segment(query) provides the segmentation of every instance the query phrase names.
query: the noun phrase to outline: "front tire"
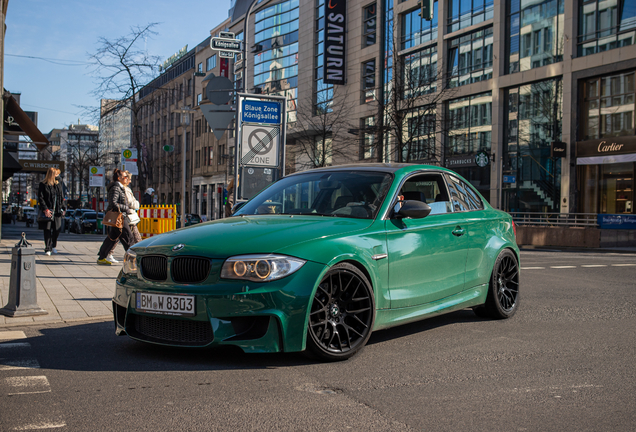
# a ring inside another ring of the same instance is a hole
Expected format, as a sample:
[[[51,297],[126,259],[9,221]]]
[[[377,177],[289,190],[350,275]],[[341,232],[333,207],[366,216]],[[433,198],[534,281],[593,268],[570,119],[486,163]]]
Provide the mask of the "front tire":
[[[308,328],[307,343],[307,348],[310,354],[324,361],[340,361],[350,358],[363,348],[371,334],[375,316],[375,305],[373,291],[367,278],[359,269],[349,263],[340,263],[331,268],[320,283],[311,304]]]
[[[495,319],[506,319],[512,317],[518,309],[519,303],[519,265],[515,254],[509,249],[505,249],[500,253],[495,262],[491,276],[486,302],[483,306],[478,307],[474,309],[475,314],[480,317]]]

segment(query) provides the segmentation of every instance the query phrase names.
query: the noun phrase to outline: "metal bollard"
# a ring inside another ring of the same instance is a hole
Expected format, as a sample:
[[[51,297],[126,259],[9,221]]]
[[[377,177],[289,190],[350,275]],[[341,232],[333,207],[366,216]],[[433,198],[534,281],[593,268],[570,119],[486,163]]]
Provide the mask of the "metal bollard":
[[[11,317],[22,317],[48,314],[48,312],[39,307],[37,303],[37,291],[35,261],[35,250],[26,240],[25,233],[22,233],[22,239],[15,246],[12,250],[12,258],[10,278],[9,300],[6,306],[0,310],[0,314]]]

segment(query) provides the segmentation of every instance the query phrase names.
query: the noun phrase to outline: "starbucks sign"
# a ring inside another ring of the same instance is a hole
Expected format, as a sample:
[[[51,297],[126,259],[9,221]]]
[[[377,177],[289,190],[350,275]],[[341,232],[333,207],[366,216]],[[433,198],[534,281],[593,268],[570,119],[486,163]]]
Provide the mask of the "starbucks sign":
[[[475,162],[477,166],[482,167],[482,168],[487,166],[489,162],[489,158],[488,154],[484,151],[481,151],[476,154],[475,158]]]

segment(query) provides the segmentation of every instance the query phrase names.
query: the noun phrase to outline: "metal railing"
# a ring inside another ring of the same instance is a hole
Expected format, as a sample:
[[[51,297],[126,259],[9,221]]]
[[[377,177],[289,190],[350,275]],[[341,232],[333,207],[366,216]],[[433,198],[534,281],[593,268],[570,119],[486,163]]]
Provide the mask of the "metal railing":
[[[597,217],[597,213],[554,213],[532,212],[509,212],[513,218],[514,222],[518,225],[523,226],[565,227],[595,228],[598,227]]]

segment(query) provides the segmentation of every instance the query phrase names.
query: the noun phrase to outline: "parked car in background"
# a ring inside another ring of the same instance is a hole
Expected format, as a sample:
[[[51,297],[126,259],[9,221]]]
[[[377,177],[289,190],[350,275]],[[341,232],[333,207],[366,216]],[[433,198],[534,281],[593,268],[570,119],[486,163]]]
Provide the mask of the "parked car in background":
[[[78,234],[82,233],[81,229],[80,220],[83,214],[87,213],[92,212],[94,213],[95,211],[91,209],[77,209],[75,210],[74,210],[72,218],[70,222],[69,231],[74,233],[78,233]]]
[[[36,210],[32,207],[28,206],[24,206],[21,210],[21,216],[18,220],[25,221],[28,219],[33,222],[33,217],[32,217],[36,212]]]
[[[313,356],[328,361],[348,359],[365,345],[374,331],[472,307],[477,316],[498,319],[512,318],[519,306],[519,251],[515,238],[515,226],[510,215],[493,208],[468,181],[448,169],[435,166],[403,164],[360,164],[322,168],[294,173],[269,186],[237,210],[237,215],[148,238],[128,249],[115,288],[113,308],[117,334],[126,334],[134,339],[156,344],[193,347],[234,345],[248,352],[309,351]],[[466,332],[470,322],[456,332]]]
[[[82,234],[88,233],[92,233],[97,231],[97,219],[103,219],[103,213],[98,213],[93,211],[91,212],[87,212],[81,215],[79,221],[79,232]]]
[[[185,217],[185,227],[197,224],[202,223],[202,221],[201,217],[197,214],[186,214]],[[177,216],[176,226],[181,228],[180,221],[180,216]]]

